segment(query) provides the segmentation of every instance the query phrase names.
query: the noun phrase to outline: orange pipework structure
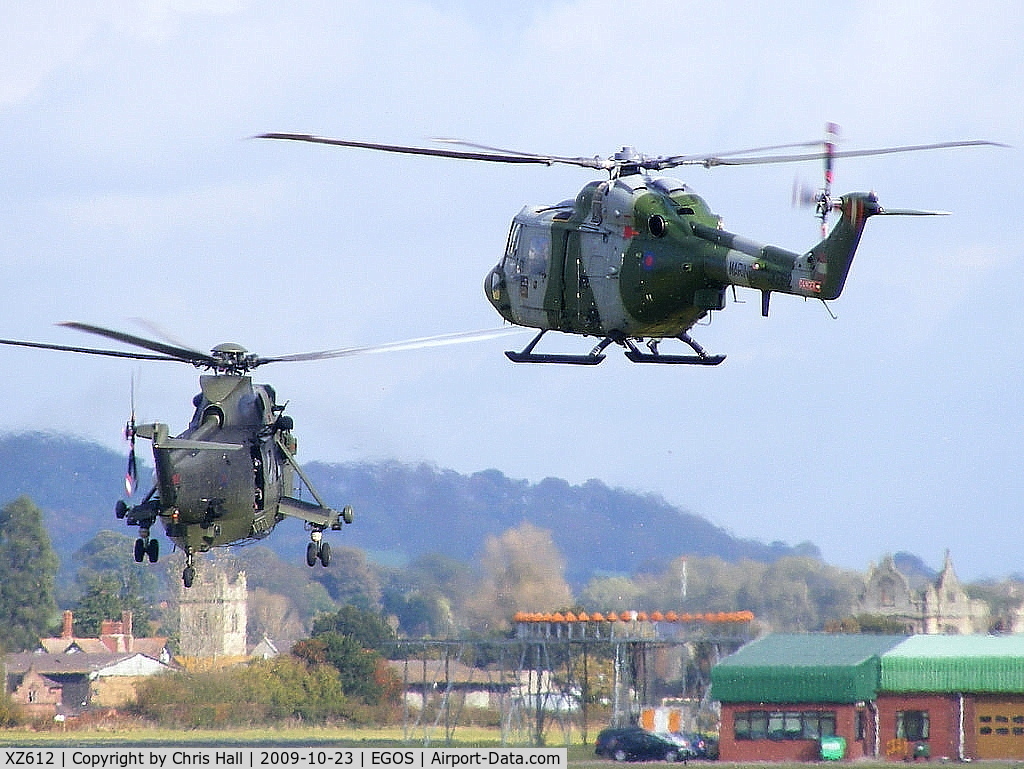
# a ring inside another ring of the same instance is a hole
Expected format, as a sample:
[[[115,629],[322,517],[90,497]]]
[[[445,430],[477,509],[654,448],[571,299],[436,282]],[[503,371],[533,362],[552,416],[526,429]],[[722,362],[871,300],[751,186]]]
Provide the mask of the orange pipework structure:
[[[512,617],[515,623],[545,622],[563,624],[597,622],[654,622],[687,623],[691,622],[708,623],[749,623],[755,619],[754,613],[748,610],[729,612],[687,613],[680,614],[672,610],[666,612],[656,611],[648,613],[640,611],[627,611],[602,613],[598,611],[592,612],[581,611],[577,613],[569,611],[564,614],[560,612],[534,613],[519,611]]]

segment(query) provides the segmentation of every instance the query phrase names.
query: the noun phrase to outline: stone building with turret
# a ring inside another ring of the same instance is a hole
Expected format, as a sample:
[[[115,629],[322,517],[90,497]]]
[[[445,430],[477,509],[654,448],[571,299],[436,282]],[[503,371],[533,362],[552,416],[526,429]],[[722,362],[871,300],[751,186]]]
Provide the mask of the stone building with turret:
[[[247,579],[244,571],[230,568],[211,557],[204,560],[191,588],[179,586],[180,640],[180,661],[187,667],[204,667],[235,663],[246,659],[247,603]]]
[[[904,624],[907,632],[918,634],[964,635],[988,632],[991,619],[989,606],[985,601],[969,597],[955,572],[950,553],[947,549],[942,570],[934,580],[914,580],[899,571],[892,555],[886,555],[877,566],[873,564],[869,568],[865,588],[858,606],[858,613],[885,617]]]

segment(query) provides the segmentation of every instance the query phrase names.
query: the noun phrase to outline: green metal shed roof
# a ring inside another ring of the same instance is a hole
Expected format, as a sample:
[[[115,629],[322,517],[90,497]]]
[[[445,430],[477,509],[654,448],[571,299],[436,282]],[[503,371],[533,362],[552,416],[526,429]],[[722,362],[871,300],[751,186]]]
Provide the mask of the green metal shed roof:
[[[743,702],[786,703],[819,702],[848,703],[874,699],[878,687],[881,655],[907,638],[902,636],[801,634],[773,634],[752,642],[714,667],[711,672],[712,696],[722,702]]]
[[[888,651],[881,658],[880,690],[892,692],[963,692],[1024,693],[1024,635],[994,636],[963,636],[915,635]]]

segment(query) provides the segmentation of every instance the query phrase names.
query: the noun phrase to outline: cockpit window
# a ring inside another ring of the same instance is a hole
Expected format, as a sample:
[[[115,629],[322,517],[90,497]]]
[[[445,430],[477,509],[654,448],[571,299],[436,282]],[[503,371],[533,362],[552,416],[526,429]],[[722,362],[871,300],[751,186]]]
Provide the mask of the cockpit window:
[[[506,256],[514,256],[518,248],[519,237],[522,226],[519,222],[513,222],[509,233],[506,248]]]
[[[550,235],[545,229],[530,234],[527,251],[523,263],[523,272],[533,275],[546,273],[550,254]]]

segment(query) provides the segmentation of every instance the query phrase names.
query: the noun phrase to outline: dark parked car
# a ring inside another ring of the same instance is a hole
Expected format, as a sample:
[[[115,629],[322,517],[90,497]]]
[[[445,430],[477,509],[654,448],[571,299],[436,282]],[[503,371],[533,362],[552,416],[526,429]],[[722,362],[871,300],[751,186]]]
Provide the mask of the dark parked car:
[[[698,734],[677,732],[675,733],[658,733],[659,736],[677,745],[683,758],[708,759],[718,759],[718,744],[715,738]]]
[[[684,760],[688,758],[677,745],[670,741],[637,727],[608,728],[599,733],[595,746],[595,753],[600,756],[606,756],[618,761],[657,760],[673,761]]]

